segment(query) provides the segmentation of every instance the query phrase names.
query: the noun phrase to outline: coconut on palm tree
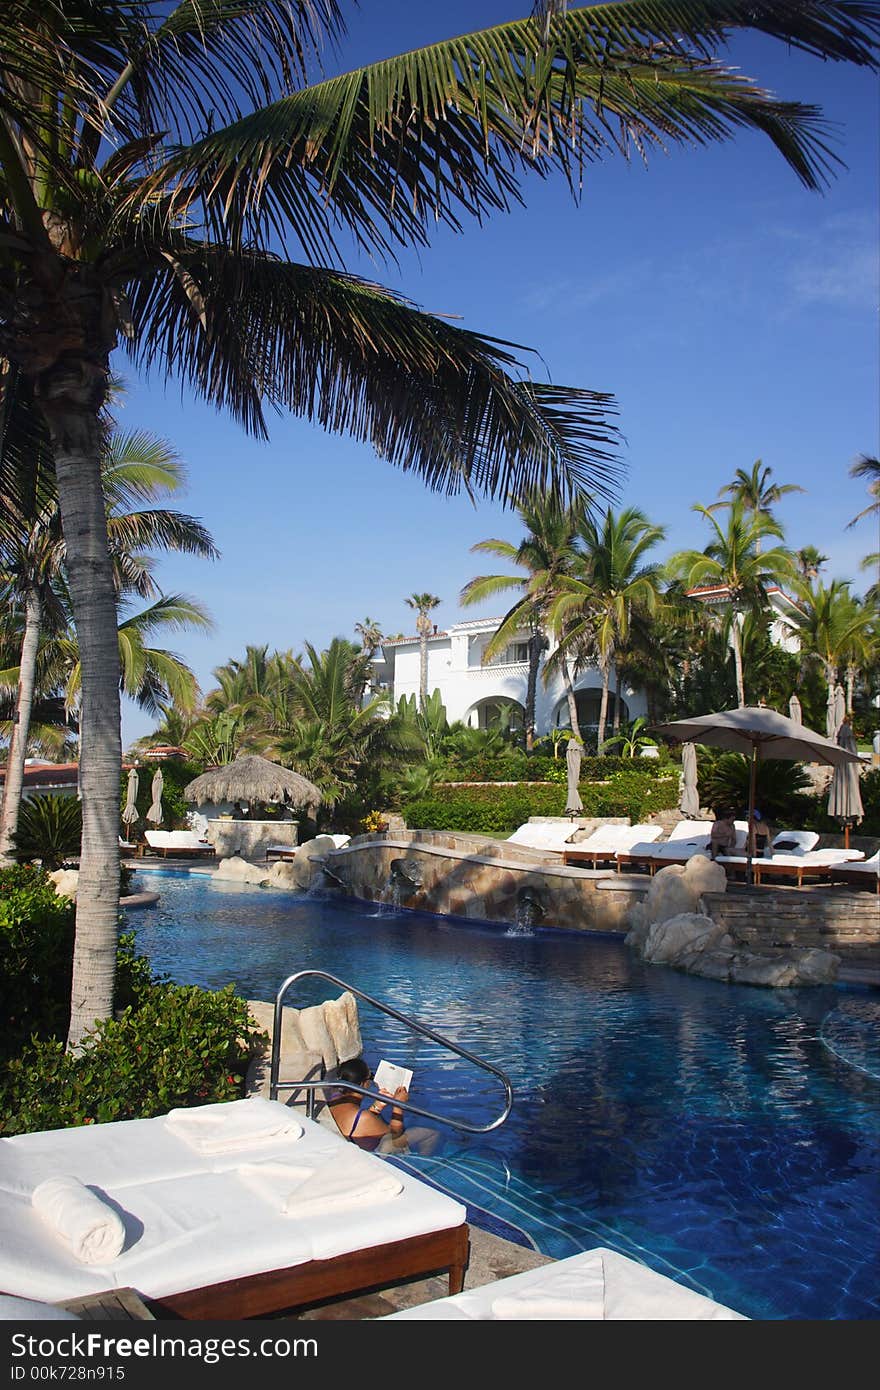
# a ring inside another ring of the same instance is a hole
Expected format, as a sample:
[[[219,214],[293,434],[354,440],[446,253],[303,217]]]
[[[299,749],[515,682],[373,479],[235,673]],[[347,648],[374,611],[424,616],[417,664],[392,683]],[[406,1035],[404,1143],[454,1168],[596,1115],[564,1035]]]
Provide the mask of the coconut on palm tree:
[[[724,507],[725,525],[720,522],[715,509],[697,504],[693,509],[707,520],[712,530],[712,538],[703,551],[688,550],[678,553],[669,562],[670,571],[678,573],[690,590],[706,584],[716,592],[711,606],[719,608],[729,624],[729,640],[734,657],[736,696],[739,707],[745,707],[743,667],[742,626],[746,613],[755,613],[767,608],[767,586],[787,581],[797,584],[796,568],[793,557],[782,544],[763,551],[760,542],[769,538],[782,541],[784,533],[779,523],[765,513],[749,509],[739,500]]]
[[[825,128],[815,107],[777,99],[713,56],[734,29],[757,30],[824,58],[877,66],[878,25],[871,9],[842,0],[719,0],[602,5],[533,16],[313,82],[320,44],[344,28],[339,0],[214,0],[211,4],[7,0],[0,38],[0,356],[30,383],[50,436],[57,476],[71,593],[83,664],[83,845],[78,896],[70,1045],[112,1008],[117,912],[116,798],[121,753],[115,596],[100,478],[101,424],[113,351],[121,341],[135,363],[175,377],[265,437],[264,401],[356,438],[444,493],[462,488],[510,501],[530,486],[589,491],[608,479],[615,438],[606,395],[534,382],[508,346],[420,311],[394,294],[343,271],[342,237],[378,260],[517,202],[525,172],[559,170],[576,189],[584,162],[628,150],[704,144],[750,127],[767,135],[807,187],[820,186],[832,166]]]
[[[461,605],[470,606],[502,593],[515,591],[519,596],[504,616],[484,652],[484,660],[491,660],[524,632],[528,632],[528,670],[525,721],[526,750],[531,752],[535,736],[537,682],[541,656],[547,645],[545,633],[553,601],[558,597],[560,577],[569,571],[574,558],[574,540],[582,513],[582,505],[564,506],[553,496],[534,494],[522,502],[516,509],[527,533],[517,545],[494,537],[472,545],[472,552],[490,554],[525,571],[523,575],[488,575],[475,577],[465,585],[459,597]]]
[[[419,707],[421,711],[425,710],[428,698],[428,639],[431,635],[434,626],[429,616],[430,612],[441,603],[441,599],[427,592],[413,594],[405,599],[406,604],[417,612],[416,626],[419,637],[420,654]]]

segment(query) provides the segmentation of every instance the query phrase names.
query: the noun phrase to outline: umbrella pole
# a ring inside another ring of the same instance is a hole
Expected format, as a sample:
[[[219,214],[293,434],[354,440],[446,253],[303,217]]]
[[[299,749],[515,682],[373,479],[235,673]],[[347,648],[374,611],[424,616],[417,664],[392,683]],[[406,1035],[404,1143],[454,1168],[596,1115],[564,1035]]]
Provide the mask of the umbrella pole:
[[[753,821],[755,805],[756,788],[757,744],[753,744],[750,768],[747,827],[747,857],[746,880],[747,885],[751,885],[753,881],[752,861],[753,857]]]

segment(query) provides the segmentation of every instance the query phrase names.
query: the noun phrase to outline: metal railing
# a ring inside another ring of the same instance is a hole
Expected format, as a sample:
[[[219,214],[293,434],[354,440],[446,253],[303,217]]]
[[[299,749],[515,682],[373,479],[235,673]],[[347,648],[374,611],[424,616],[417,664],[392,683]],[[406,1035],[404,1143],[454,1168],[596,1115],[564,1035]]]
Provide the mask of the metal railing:
[[[504,1089],[505,1103],[501,1114],[489,1124],[475,1125],[463,1120],[440,1115],[407,1101],[398,1103],[402,1109],[473,1135],[487,1133],[503,1124],[511,1112],[513,1101],[513,1090],[510,1080],[501,1070],[427,1027],[366,993],[324,971],[309,968],[289,976],[280,987],[275,999],[270,1076],[270,1098],[277,1101],[279,1090],[306,1091],[306,1115],[314,1119],[315,1091],[338,1087],[340,1081],[325,1077],[319,1080],[282,1080],[279,1075],[280,1069],[284,996],[292,985],[306,978],[317,978],[337,986],[402,1023],[417,1033],[432,1040],[499,1079]],[[366,1088],[346,1082],[344,1088],[364,1096],[377,1094]]]

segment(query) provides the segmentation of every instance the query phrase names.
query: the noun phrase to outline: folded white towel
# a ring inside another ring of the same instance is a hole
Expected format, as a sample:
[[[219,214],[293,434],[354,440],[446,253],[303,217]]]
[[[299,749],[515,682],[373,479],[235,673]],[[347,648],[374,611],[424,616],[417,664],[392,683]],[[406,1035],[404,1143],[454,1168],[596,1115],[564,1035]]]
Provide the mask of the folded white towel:
[[[77,1260],[86,1264],[99,1264],[113,1261],[121,1252],[125,1242],[125,1228],[117,1212],[74,1176],[60,1176],[43,1181],[32,1193],[32,1203],[40,1218],[66,1243]]]
[[[276,1103],[255,1097],[243,1101],[219,1103],[170,1111],[165,1120],[166,1128],[200,1154],[210,1156],[275,1142],[282,1138],[295,1139],[302,1136],[303,1128],[290,1113]]]
[[[243,1180],[256,1189],[282,1213],[298,1219],[325,1213],[384,1203],[401,1193],[403,1184],[391,1169],[354,1151],[342,1153],[327,1160],[317,1169],[303,1170],[275,1163],[242,1165],[238,1170]]]
[[[496,1297],[492,1304],[492,1318],[504,1320],[545,1320],[604,1319],[604,1269],[601,1257],[577,1268],[554,1271],[551,1266],[538,1280],[523,1287],[518,1291]]]

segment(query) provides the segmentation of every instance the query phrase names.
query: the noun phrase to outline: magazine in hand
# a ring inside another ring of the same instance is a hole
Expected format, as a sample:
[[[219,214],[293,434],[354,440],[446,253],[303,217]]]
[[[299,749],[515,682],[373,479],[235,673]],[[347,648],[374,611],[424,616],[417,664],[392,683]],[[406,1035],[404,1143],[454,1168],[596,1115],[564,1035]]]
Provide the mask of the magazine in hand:
[[[378,1089],[393,1095],[398,1088],[403,1087],[409,1090],[413,1074],[412,1070],[382,1059],[375,1070],[373,1080]]]

